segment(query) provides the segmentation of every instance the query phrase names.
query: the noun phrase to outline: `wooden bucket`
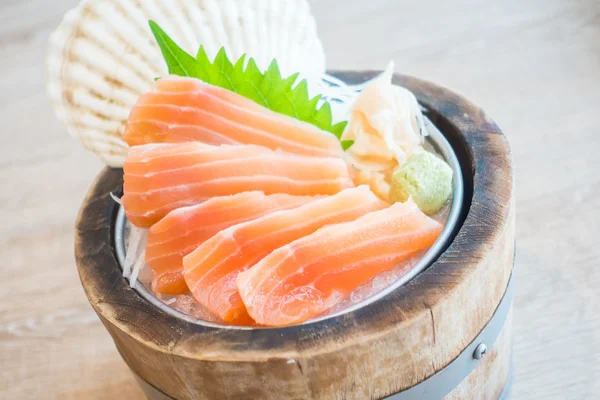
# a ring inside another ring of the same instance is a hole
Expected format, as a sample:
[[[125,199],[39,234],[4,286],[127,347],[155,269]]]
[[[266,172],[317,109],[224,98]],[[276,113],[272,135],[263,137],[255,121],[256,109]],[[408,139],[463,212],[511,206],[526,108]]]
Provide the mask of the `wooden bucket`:
[[[102,171],[85,199],[76,224],[75,253],[81,281],[90,302],[115,342],[117,348],[150,399],[397,399],[497,399],[504,396],[510,381],[510,346],[513,262],[515,245],[513,173],[509,146],[500,129],[483,111],[459,95],[443,87],[411,77],[395,75],[395,82],[413,91],[434,123],[451,143],[463,170],[465,195],[460,226],[446,249],[431,266],[408,283],[380,300],[354,311],[310,324],[281,328],[240,330],[203,326],[166,313],[140,296],[125,280],[115,254],[114,227],[118,207],[109,194],[122,192],[122,170],[108,168]],[[360,82],[374,76],[375,72],[341,72],[336,75],[348,83]]]

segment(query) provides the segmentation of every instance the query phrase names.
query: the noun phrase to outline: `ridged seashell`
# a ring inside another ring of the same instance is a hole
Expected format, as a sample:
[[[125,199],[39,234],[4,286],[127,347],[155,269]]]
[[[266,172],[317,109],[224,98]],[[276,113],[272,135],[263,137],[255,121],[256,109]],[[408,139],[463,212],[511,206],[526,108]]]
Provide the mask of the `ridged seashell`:
[[[254,58],[263,70],[273,58],[277,59],[283,74],[287,75],[297,72],[308,78],[321,75],[325,70],[325,55],[316,31],[316,24],[306,0],[83,0],[77,7],[66,14],[61,24],[51,36],[47,63],[49,76],[48,92],[57,114],[72,135],[79,137],[85,147],[94,152],[109,166],[121,166],[127,151],[127,146],[121,139],[130,109],[142,93],[151,89],[154,79],[167,73],[167,68],[148,26],[148,20],[153,19],[181,46],[191,54],[195,54],[201,43],[210,57],[214,57],[219,48],[224,45],[231,59],[235,60],[244,53]]]

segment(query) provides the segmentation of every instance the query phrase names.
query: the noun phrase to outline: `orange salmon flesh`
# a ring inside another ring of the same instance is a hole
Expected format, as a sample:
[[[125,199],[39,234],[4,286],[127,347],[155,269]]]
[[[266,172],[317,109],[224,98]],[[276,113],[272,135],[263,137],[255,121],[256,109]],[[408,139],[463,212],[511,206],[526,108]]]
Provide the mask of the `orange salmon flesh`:
[[[124,181],[122,202],[130,222],[139,227],[150,227],[169,212],[178,208],[198,204],[214,197],[231,195],[247,191],[262,191],[266,194],[282,193],[300,196],[331,195],[354,185],[347,165],[342,158],[311,157],[285,153],[253,145],[229,145],[213,146],[194,142],[171,144],[150,144],[131,148],[124,165]]]
[[[215,197],[195,206],[183,207],[172,211],[149,229],[145,258],[146,262],[153,272],[152,290],[157,293],[174,295],[187,292],[188,288],[183,277],[183,257],[222,230],[234,225],[257,218],[272,212],[297,207],[322,197],[319,196],[295,196],[284,194],[267,195],[259,191],[241,193],[229,196]]]
[[[131,146],[152,143],[170,143],[196,141],[214,145],[227,144],[250,144],[263,146],[270,149],[311,156],[340,157],[344,154],[337,138],[332,134],[295,118],[274,112],[249,99],[228,90],[205,83],[197,79],[173,76],[169,76],[156,81],[153,91],[142,95],[131,111],[123,139]]]
[[[387,206],[365,186],[357,188],[347,189],[335,195],[323,198],[293,209],[271,213],[257,219],[233,226],[222,231],[207,241],[183,259],[184,277],[194,297],[203,305],[226,322],[234,324],[243,324],[250,320],[236,287],[235,281],[239,273],[251,267],[272,251],[316,231],[326,225],[353,220],[372,211],[379,210]]]
[[[352,291],[381,273],[391,269],[417,252],[432,245],[442,231],[442,225],[425,215],[411,199],[405,203],[397,203],[387,208],[367,214],[351,222],[328,226],[279,248],[272,252],[246,271],[239,274],[236,283],[243,302],[250,316],[260,325],[279,326],[300,323],[325,313],[348,296]]]

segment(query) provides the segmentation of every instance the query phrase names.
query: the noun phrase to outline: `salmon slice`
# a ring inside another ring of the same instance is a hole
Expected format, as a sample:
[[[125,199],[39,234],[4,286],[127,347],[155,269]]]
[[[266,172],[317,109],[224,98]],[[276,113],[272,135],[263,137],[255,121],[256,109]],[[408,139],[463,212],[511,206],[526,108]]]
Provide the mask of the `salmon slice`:
[[[236,283],[240,294],[250,316],[259,324],[271,326],[281,326],[299,323],[323,314],[344,299],[356,288],[372,279],[377,275],[393,268],[419,251],[427,248],[433,244],[442,230],[442,225],[426,216],[410,198],[406,203],[396,203],[388,208],[365,215],[354,221],[325,227],[274,251],[251,268],[238,276]]]
[[[153,293],[159,293],[164,294],[175,295],[187,293],[189,290],[183,278],[182,270],[173,269],[175,270],[158,273],[153,271],[152,286]]]
[[[254,220],[233,226],[222,231],[204,243],[183,259],[184,277],[193,295],[197,301],[228,323],[237,324],[247,324],[252,322],[245,309],[235,285],[236,278],[239,273],[249,268],[272,251],[293,241],[314,232],[325,225],[353,220],[362,215],[388,206],[365,186],[357,188],[347,189],[335,195],[314,201],[294,209],[275,212]]]
[[[312,157],[290,154],[252,145],[230,145],[212,146],[197,142],[187,142],[172,144],[153,144],[134,147],[130,149],[124,165],[124,193],[122,200],[128,220],[138,227],[149,227],[157,222],[169,212],[177,208],[198,204],[212,197],[231,195],[247,191],[259,190],[267,194],[282,193],[301,196],[330,195],[354,185],[349,175],[347,164],[340,158]]]
[[[298,154],[316,156],[340,157],[344,154],[339,141],[333,134],[322,130],[313,125],[270,110],[245,97],[228,90],[205,83],[198,79],[170,76],[157,80],[153,91],[142,95],[131,111],[123,139],[131,146],[150,143],[196,141],[212,144],[252,144]]]
[[[145,260],[153,272],[152,288],[155,293],[170,294],[180,294],[188,291],[182,272],[183,266],[182,261],[184,256],[188,254],[220,231],[233,225],[257,218],[271,212],[297,207],[319,198],[319,196],[295,196],[284,194],[277,194],[267,195],[259,191],[241,193],[229,196],[215,197],[195,206],[183,207],[172,211],[157,223],[153,225],[149,231],[145,255]]]

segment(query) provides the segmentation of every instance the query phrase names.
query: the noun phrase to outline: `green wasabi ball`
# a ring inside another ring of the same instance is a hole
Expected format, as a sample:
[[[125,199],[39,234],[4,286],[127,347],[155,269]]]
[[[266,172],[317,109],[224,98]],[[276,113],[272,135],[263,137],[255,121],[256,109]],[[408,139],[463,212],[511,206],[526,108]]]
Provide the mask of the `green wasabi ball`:
[[[395,171],[392,177],[389,198],[389,202],[405,202],[411,196],[420,209],[426,214],[431,215],[439,211],[451,194],[452,190],[452,183],[453,171],[444,161],[433,154],[425,151],[414,152],[405,163]]]

